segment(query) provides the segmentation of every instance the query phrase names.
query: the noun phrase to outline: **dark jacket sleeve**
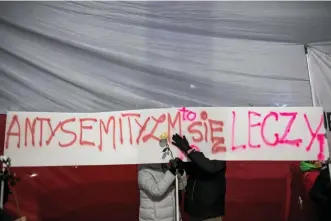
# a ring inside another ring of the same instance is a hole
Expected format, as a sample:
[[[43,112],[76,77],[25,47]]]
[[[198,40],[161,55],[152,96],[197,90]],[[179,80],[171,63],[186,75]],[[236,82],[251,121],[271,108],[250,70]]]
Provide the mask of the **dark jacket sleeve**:
[[[323,192],[325,188],[325,185],[323,177],[322,178],[321,173],[316,179],[314,183],[312,188],[310,189],[309,193],[310,197],[313,201],[317,203],[319,202],[323,202],[328,200],[327,196],[324,195]]]
[[[12,221],[17,220],[15,218],[8,215],[2,211],[0,210],[1,211],[0,218],[1,221]]]
[[[178,199],[179,205],[181,205],[182,199],[182,190],[180,190],[178,191],[179,201]]]
[[[194,151],[188,155],[188,156],[193,163],[194,163],[203,170],[207,172],[208,173],[212,173],[210,174],[221,172],[221,171],[226,169],[226,163],[225,161],[213,160],[206,158],[202,152]]]
[[[184,162],[184,169],[187,175],[192,175],[194,173],[194,169],[192,163],[190,162]]]

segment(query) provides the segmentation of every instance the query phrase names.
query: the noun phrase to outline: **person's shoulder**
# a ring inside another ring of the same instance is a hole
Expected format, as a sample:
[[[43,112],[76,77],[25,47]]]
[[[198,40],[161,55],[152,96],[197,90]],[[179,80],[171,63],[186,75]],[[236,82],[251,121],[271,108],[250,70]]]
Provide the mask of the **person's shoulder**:
[[[138,172],[143,171],[149,172],[152,173],[163,173],[162,171],[162,167],[160,165],[152,164],[142,164],[138,166]]]
[[[148,167],[148,164],[139,164],[138,166],[138,170],[144,169]]]
[[[212,161],[224,164],[225,166],[227,162],[228,161],[219,160],[212,160]]]

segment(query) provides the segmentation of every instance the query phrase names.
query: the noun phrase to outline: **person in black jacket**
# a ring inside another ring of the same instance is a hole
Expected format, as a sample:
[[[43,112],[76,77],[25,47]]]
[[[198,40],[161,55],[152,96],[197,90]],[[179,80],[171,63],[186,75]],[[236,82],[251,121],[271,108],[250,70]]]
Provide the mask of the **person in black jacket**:
[[[226,161],[212,160],[205,157],[204,154],[191,148],[186,138],[175,134],[172,138],[172,144],[180,149],[184,153],[185,153],[192,162],[185,163],[185,169],[189,177],[187,183],[184,201],[185,212],[189,214],[191,218],[191,221],[204,221],[206,220],[221,221],[225,213],[226,178],[225,176],[226,168]]]
[[[3,197],[3,206],[8,202],[9,194],[11,194],[11,191],[9,183],[11,178],[12,182],[16,182],[19,180],[9,174],[8,170],[5,170],[5,172],[0,172],[0,181],[4,181],[4,185],[3,196],[0,196],[1,197]],[[27,220],[26,217],[22,217],[18,219],[12,217],[5,213],[5,211],[0,209],[0,221],[25,221]],[[12,183],[12,185],[15,185],[15,183]]]
[[[310,191],[309,193],[310,197],[315,204],[316,206],[316,210],[317,220],[320,221],[331,221],[331,186],[330,175],[329,171],[328,164],[324,164],[321,169],[321,171],[319,175],[316,179],[313,186]]]

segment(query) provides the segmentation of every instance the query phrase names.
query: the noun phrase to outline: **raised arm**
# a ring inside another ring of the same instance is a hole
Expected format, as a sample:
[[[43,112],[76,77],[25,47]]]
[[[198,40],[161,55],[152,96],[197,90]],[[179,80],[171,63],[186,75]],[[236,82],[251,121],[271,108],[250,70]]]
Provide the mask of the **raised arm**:
[[[205,157],[203,153],[196,151],[190,147],[190,146],[185,136],[182,137],[177,134],[174,134],[172,138],[173,141],[172,144],[177,147],[191,159],[191,161],[203,170],[209,173],[216,173],[226,169],[226,165],[225,161],[211,160]]]
[[[220,172],[224,170],[226,170],[226,162],[224,161],[215,160],[211,160],[205,157],[203,153],[193,150],[188,155],[188,156],[191,160],[194,163],[203,170],[208,173],[212,173],[211,174]]]
[[[152,175],[151,170],[146,167],[142,166],[139,168],[138,175],[138,184],[140,188],[140,189],[144,190],[149,194],[155,197],[162,197],[166,192],[170,186],[175,180],[175,176],[168,170],[164,175],[162,179],[158,182],[156,182],[156,181]]]

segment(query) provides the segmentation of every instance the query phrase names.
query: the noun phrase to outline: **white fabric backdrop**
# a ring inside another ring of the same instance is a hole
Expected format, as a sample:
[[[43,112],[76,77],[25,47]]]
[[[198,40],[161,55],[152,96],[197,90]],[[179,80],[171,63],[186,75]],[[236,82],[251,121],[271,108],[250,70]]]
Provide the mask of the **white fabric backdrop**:
[[[302,45],[295,43],[303,43],[330,40],[331,29],[324,28],[331,23],[331,4],[323,2],[298,3],[288,2],[281,3],[267,2],[252,3],[234,2],[84,2],[0,2],[0,73],[1,77],[0,100],[0,114],[8,110],[88,112],[175,106],[285,106],[310,106],[312,102],[306,62]],[[291,43],[275,43],[266,41],[285,41]],[[265,41],[244,40],[244,38],[259,40]]]
[[[320,44],[311,44],[308,48],[308,55],[309,69],[311,81],[312,94],[313,96],[314,106],[320,106],[324,108],[326,120],[325,118],[325,125],[328,132],[328,141],[330,151],[331,149],[331,54],[327,51],[331,49],[331,42],[327,43]]]
[[[313,43],[309,44],[310,47],[315,49],[316,50],[324,53],[325,54],[331,54],[331,41],[329,42],[323,42]]]
[[[310,78],[311,83],[314,105],[318,106],[322,106],[326,111],[331,111],[331,55],[328,51],[331,47],[331,42],[327,43],[319,44],[312,44],[308,46],[308,55],[309,69],[311,80]]]

